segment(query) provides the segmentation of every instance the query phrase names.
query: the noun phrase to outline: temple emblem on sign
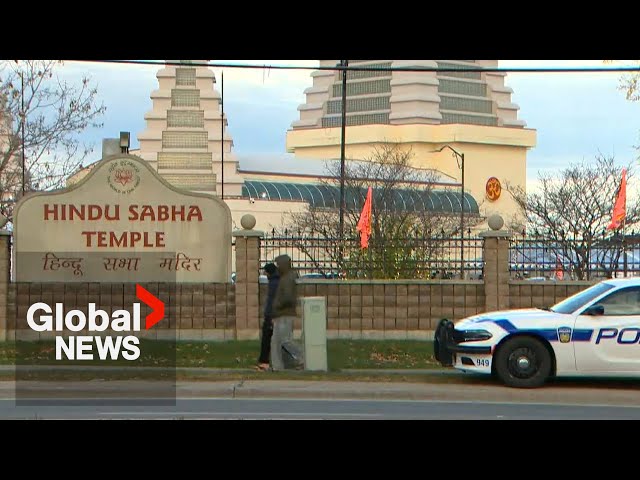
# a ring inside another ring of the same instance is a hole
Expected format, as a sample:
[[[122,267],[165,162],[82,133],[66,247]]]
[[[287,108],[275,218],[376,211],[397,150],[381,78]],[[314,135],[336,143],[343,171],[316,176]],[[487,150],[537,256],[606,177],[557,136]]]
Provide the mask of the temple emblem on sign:
[[[108,182],[111,189],[119,193],[128,194],[132,192],[136,189],[140,182],[139,168],[133,162],[126,160],[120,160],[113,162],[109,169]]]
[[[115,173],[115,181],[125,186],[133,180],[133,171],[131,170],[126,170],[118,169]]]

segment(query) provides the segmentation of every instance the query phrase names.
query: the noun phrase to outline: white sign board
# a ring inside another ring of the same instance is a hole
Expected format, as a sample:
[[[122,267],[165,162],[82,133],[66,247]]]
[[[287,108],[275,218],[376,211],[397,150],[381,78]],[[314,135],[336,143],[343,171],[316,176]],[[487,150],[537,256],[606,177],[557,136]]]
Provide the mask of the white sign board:
[[[165,181],[143,160],[135,156],[124,154],[102,159],[79,184],[61,191],[28,195],[18,203],[14,216],[14,269],[16,282],[229,282],[231,271],[231,214],[227,205],[215,196],[193,193],[175,188]]]

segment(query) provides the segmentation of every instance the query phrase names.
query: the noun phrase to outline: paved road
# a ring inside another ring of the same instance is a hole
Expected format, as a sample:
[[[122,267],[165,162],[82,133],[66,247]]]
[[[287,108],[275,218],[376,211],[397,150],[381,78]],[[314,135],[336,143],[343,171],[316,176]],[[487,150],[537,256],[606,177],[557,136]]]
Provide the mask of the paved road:
[[[438,379],[432,377],[429,381],[403,382],[380,382],[267,380],[188,382],[111,381],[44,382],[40,381],[0,382],[0,419],[43,418],[48,419],[352,419],[640,419],[640,384],[639,380],[625,381],[568,380],[553,382],[541,389],[510,389],[486,378]],[[170,396],[163,403],[149,401],[161,394]]]
[[[130,400],[124,405],[103,405],[98,402],[66,400],[58,405],[52,405],[50,400],[44,405],[16,406],[14,400],[0,400],[0,419],[227,419],[298,419],[355,420],[479,419],[490,420],[617,419],[640,420],[640,407],[564,405],[555,404],[461,402],[384,400],[326,400],[272,399],[190,398],[178,400],[175,406],[164,406],[132,405]]]

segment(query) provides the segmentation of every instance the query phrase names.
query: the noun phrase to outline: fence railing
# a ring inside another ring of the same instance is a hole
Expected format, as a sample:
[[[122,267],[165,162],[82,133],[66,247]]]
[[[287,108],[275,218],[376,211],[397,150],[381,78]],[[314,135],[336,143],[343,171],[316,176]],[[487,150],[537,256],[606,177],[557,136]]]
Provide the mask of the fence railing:
[[[574,238],[563,240],[554,240],[521,236],[512,238],[510,245],[510,270],[512,278],[523,279],[594,280],[602,278],[615,278],[629,276],[640,276],[640,238],[618,235],[607,238]]]
[[[481,279],[483,271],[483,244],[480,238],[456,238],[439,236],[433,237],[413,236],[390,239],[381,242],[372,237],[366,250],[361,248],[359,237],[348,237],[343,239],[319,234],[306,234],[299,232],[287,231],[283,233],[270,232],[266,235],[261,244],[261,264],[273,261],[278,255],[287,254],[292,258],[293,265],[302,277],[361,279],[446,279],[459,278],[463,269],[466,279]]]

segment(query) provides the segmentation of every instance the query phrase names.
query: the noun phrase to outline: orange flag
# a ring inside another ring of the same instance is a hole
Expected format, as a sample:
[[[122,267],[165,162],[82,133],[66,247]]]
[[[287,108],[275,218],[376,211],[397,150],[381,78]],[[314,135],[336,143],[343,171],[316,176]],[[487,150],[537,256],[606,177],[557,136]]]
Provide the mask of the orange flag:
[[[357,230],[360,234],[361,244],[362,249],[368,248],[369,240],[370,235],[371,237],[371,226],[372,204],[372,189],[373,188],[369,187],[366,199],[359,221],[357,225]]]
[[[625,219],[626,215],[626,169],[622,169],[622,177],[616,201],[613,210],[611,223],[608,225],[607,230],[619,228],[622,224]]]

